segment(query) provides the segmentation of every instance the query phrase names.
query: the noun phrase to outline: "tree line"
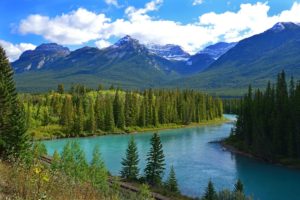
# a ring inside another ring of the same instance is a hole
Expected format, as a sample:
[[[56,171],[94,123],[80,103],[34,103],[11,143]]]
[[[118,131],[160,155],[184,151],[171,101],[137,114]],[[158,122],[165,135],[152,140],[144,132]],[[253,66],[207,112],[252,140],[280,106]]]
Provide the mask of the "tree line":
[[[168,124],[187,125],[191,123],[197,123],[222,118],[223,110],[223,105],[221,99],[212,97],[197,91],[189,90],[179,90],[149,89],[142,91],[125,91],[118,89],[102,90],[102,88],[96,91],[87,88],[81,85],[73,86],[69,93],[65,92],[61,84],[56,92],[52,92],[37,95],[27,94],[22,95],[23,102],[25,106],[27,126],[32,129],[42,126],[60,125],[68,136],[79,136],[97,133],[98,132],[130,131],[135,128],[153,127],[157,127]]]
[[[222,101],[223,103],[223,107],[224,113],[229,114],[237,114],[239,113],[240,105],[240,100],[242,99],[238,98],[223,98]]]
[[[251,86],[249,87],[248,94],[243,98],[236,126],[229,140],[230,141],[243,150],[247,150],[257,155],[270,160],[279,160],[283,158],[300,159],[300,82],[295,82],[292,77],[288,84],[287,82],[285,73],[284,71],[277,75],[277,81],[275,85],[273,85],[269,82],[265,91],[263,92],[259,90],[259,89],[253,92]]]

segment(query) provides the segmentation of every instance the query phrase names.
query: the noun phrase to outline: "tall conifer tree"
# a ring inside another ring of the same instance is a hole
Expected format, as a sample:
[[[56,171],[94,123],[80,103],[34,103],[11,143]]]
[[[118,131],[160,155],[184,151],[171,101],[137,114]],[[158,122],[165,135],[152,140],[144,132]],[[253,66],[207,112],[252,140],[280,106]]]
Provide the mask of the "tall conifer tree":
[[[147,182],[152,185],[160,185],[161,183],[163,173],[165,169],[165,160],[164,158],[163,147],[159,136],[158,133],[154,133],[151,139],[151,148],[147,156],[147,164],[145,170],[145,177]]]

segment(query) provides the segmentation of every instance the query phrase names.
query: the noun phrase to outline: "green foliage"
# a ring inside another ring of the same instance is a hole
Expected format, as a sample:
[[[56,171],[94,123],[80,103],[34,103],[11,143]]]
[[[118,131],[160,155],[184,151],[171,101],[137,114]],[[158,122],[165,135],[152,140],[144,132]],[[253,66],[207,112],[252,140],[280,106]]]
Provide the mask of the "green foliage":
[[[158,133],[154,133],[151,139],[151,148],[147,156],[147,163],[145,169],[145,176],[146,180],[150,185],[155,186],[160,185],[161,183],[162,177],[165,167],[165,162],[162,144],[159,136]]]
[[[82,101],[78,101],[80,102],[78,103],[76,112],[77,114],[75,115],[74,124],[74,135],[72,136],[78,136],[82,135],[84,128],[84,112],[83,108]]]
[[[224,113],[229,114],[238,114],[239,112],[240,107],[241,103],[241,99],[239,98],[224,98],[223,100],[222,98],[223,106]]]
[[[89,113],[88,111],[89,116],[87,124],[87,128],[86,128],[89,132],[90,133],[95,133],[96,131],[96,122],[95,117],[94,104],[92,99],[89,99]]]
[[[41,142],[35,142],[32,149],[33,150],[33,154],[35,158],[38,158],[44,155],[47,155],[47,150],[45,144]]]
[[[117,128],[124,129],[125,123],[124,109],[123,106],[121,99],[120,100],[119,90],[117,90],[115,96],[114,100],[113,105],[114,118],[116,125]]]
[[[169,191],[175,193],[180,193],[178,187],[175,171],[173,166],[171,166],[169,175],[167,180],[165,184],[165,185],[168,190]]]
[[[203,197],[202,196],[202,200],[218,200],[217,198],[217,194],[215,190],[214,186],[211,180],[208,183],[208,185],[205,191],[205,193]]]
[[[94,91],[82,85],[74,85],[70,93],[61,94],[54,92],[33,95],[29,94],[22,94],[20,99],[25,106],[26,125],[29,129],[29,134],[38,139],[64,137],[75,137],[96,134],[134,131],[179,125],[186,125],[192,123],[202,123],[222,118],[223,110],[222,101],[218,98],[214,98],[196,91],[188,90],[156,90],[150,89],[143,92],[134,91],[108,90]]]
[[[57,171],[61,169],[61,158],[58,152],[55,150],[52,157],[51,168],[53,171]]]
[[[239,192],[243,193],[244,192],[244,188],[243,184],[239,178],[235,185],[234,188],[235,186],[235,192]]]
[[[138,196],[139,199],[148,200],[154,200],[154,199],[152,195],[148,185],[147,184],[143,184],[140,186],[140,190]]]
[[[108,184],[108,172],[103,161],[98,147],[95,147],[94,151],[93,152],[93,157],[89,167],[89,179],[93,185],[101,189],[102,191],[107,192],[108,190],[109,185]]]
[[[13,78],[14,73],[5,54],[5,52],[1,46],[0,48],[0,117],[0,156],[8,158],[7,157],[11,155],[18,157],[25,152],[30,148],[29,139],[26,133],[27,129],[23,104],[19,103],[17,96],[15,85]]]
[[[237,147],[261,157],[270,160],[280,161],[283,158],[299,159],[300,153],[300,122],[300,82],[296,84],[291,79],[289,90],[286,82],[285,73],[283,72],[278,75],[276,85],[271,86],[270,82],[268,85],[265,92],[261,92],[259,89],[253,92],[250,86],[248,93],[243,99],[241,103],[241,108],[238,117],[237,123],[232,135],[227,141],[231,143]]]
[[[122,163],[123,167],[121,173],[122,178],[125,178],[131,180],[137,180],[139,172],[138,165],[139,162],[138,153],[137,147],[135,142],[134,137],[131,137],[130,141],[129,141],[127,150],[126,151],[126,156],[127,157],[123,158],[121,165]]]
[[[65,93],[64,92],[64,85],[62,84],[58,84],[57,88],[57,92],[61,94]]]

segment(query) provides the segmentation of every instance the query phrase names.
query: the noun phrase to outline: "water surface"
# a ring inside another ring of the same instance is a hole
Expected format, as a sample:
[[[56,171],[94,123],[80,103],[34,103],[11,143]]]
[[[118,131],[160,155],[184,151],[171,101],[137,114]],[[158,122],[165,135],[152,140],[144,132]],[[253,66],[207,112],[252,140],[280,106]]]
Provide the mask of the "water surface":
[[[254,199],[269,200],[300,200],[300,171],[289,169],[282,167],[264,163],[259,161],[232,154],[224,150],[217,144],[208,142],[219,140],[228,136],[233,125],[232,123],[225,123],[220,125],[211,125],[199,127],[187,128],[159,131],[163,145],[166,161],[166,176],[168,173],[169,168],[172,164],[175,169],[180,189],[182,193],[190,196],[199,196],[203,193],[209,179],[211,179],[218,190],[225,188],[232,188],[235,182],[239,177],[243,182],[245,187],[246,193],[254,196]],[[63,139],[49,141],[45,141],[46,146],[49,154],[53,153],[55,149],[61,151],[66,142],[72,140],[78,141],[85,152],[88,160],[91,160],[93,148],[98,145],[100,148],[104,161],[110,172],[114,175],[118,175],[121,168],[120,160],[124,157],[130,135],[110,135],[98,137]],[[148,133],[133,134],[136,140],[139,152],[140,160],[141,173],[145,165],[145,159],[150,147],[149,141],[152,135],[152,131]],[[234,115],[226,115],[226,117],[233,119]]]

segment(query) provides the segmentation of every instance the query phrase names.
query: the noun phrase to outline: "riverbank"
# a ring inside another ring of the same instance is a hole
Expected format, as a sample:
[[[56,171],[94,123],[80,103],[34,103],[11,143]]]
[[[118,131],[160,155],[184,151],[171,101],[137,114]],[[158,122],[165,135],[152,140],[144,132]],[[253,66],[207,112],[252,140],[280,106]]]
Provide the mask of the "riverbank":
[[[167,130],[185,128],[197,127],[211,125],[216,125],[231,122],[231,120],[224,117],[222,118],[215,119],[213,120],[196,123],[192,123],[187,125],[179,124],[168,124],[160,125],[157,127],[129,127],[124,130],[116,129],[113,131],[108,132],[102,131],[100,131],[100,130],[95,133],[91,134],[92,133],[84,133],[76,137],[76,138],[91,137],[109,135],[117,135],[126,134],[141,133],[155,131]],[[29,135],[31,135],[34,140],[49,140],[67,138],[74,138],[68,133],[66,133],[62,127],[58,125],[51,125],[49,126],[42,126],[35,129],[33,129],[29,130]]]
[[[233,144],[228,141],[228,140],[225,139],[217,142],[228,151],[232,153],[247,157],[253,159],[259,160],[259,161],[271,164],[289,168],[291,169],[295,169],[300,170],[300,160],[288,158],[283,158],[276,160],[268,159],[250,152],[244,151],[240,149]]]

